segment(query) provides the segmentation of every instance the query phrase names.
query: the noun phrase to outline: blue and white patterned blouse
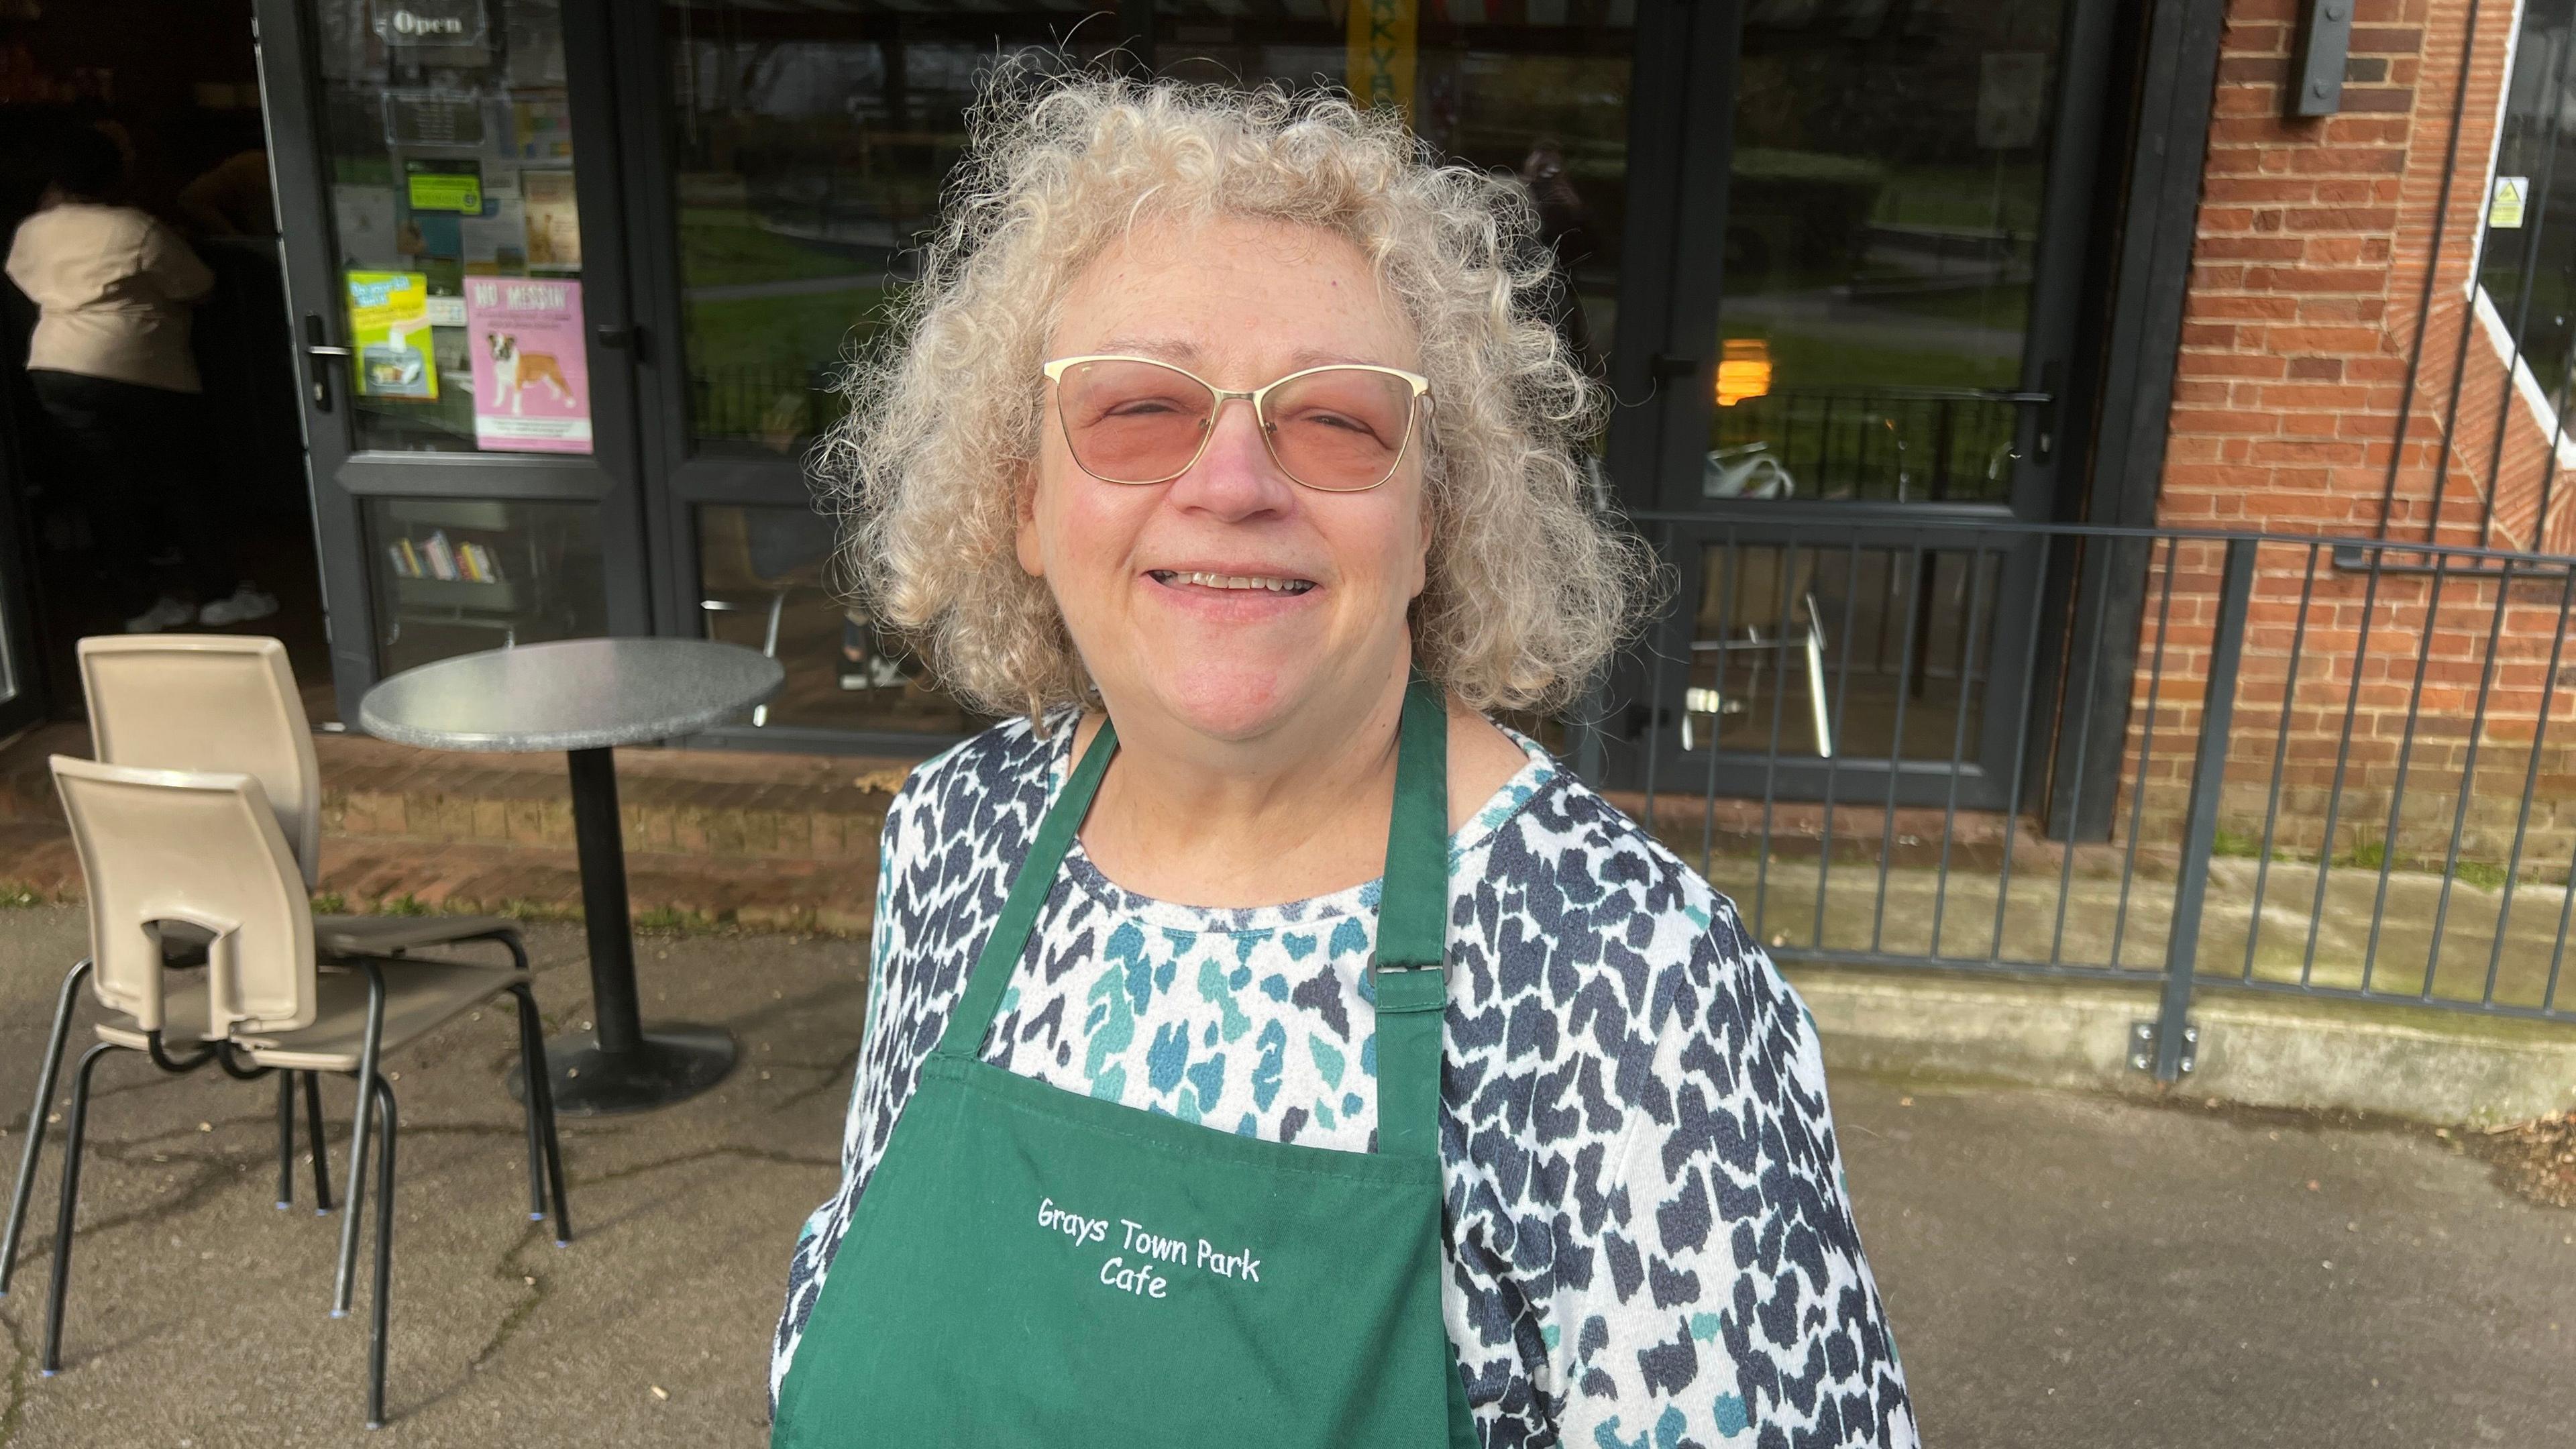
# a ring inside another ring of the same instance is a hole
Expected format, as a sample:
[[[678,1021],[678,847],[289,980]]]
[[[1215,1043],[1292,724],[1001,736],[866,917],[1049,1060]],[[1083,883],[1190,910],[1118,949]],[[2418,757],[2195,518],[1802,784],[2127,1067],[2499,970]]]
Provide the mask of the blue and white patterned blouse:
[[[1686,1446],[1912,1446],[1919,1442],[1898,1360],[1847,1202],[1812,1021],[1722,897],[1622,813],[1521,739],[1530,761],[1453,838],[1441,1136],[1448,1234],[1447,1329],[1487,1448],[1682,1449]],[[1221,911],[1145,899],[1107,881],[1075,843],[981,1055],[1018,1074],[1229,1132],[1357,1152],[1372,1145],[1377,1099],[1369,962],[1375,931],[1376,882],[1290,905]],[[914,771],[886,821],[865,1028],[837,1195],[810,1218],[795,1251],[772,1363],[772,1395],[784,1379],[843,1232],[1001,907],[1032,833],[1066,774],[1070,728],[1041,737],[1021,720],[990,729]]]

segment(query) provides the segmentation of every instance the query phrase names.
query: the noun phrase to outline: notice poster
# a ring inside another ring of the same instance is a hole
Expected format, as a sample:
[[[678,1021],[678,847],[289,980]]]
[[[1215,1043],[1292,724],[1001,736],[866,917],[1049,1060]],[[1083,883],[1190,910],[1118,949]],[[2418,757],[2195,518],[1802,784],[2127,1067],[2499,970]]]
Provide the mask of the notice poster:
[[[398,260],[397,233],[399,210],[395,191],[391,187],[335,183],[331,188],[331,203],[343,256],[386,265]]]
[[[363,396],[427,399],[438,397],[437,370],[433,356],[428,280],[421,272],[346,272],[350,329],[358,389]]]
[[[525,252],[526,225],[523,204],[517,195],[502,196],[486,193],[486,215],[461,218],[459,231],[465,271],[494,274],[524,271],[527,264]]]
[[[476,441],[485,450],[591,453],[592,441],[580,283],[570,279],[466,276],[463,281],[468,319],[467,337],[474,394]]]
[[[581,244],[573,173],[567,170],[532,169],[523,170],[521,180],[526,231],[526,260],[530,267],[577,269],[581,266]]]
[[[414,158],[403,161],[409,208],[416,213],[438,212],[478,214],[484,209],[480,164],[472,159]]]

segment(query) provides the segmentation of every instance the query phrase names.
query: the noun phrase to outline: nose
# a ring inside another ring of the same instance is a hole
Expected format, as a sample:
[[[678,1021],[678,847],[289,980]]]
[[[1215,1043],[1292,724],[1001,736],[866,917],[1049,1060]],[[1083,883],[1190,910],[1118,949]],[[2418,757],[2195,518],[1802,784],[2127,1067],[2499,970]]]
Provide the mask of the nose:
[[[1246,398],[1226,398],[1220,403],[1207,444],[1196,463],[1172,483],[1169,499],[1179,506],[1231,520],[1286,510],[1294,500],[1297,485],[1280,470],[1263,439],[1256,411]]]

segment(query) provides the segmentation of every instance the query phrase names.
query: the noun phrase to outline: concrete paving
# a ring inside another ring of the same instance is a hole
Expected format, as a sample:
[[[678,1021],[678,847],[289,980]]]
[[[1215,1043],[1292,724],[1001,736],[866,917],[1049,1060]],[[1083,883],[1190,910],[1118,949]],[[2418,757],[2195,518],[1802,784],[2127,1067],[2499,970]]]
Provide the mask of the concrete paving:
[[[797,1221],[829,1192],[864,994],[862,944],[846,940],[739,935],[643,939],[642,980],[651,1017],[725,1022],[743,1041],[745,1064],[719,1091],[657,1115],[565,1123],[576,1243],[559,1251],[526,1218],[518,1117],[501,1084],[514,1041],[502,1012],[457,1023],[391,1061],[403,1110],[388,1430],[361,1430],[365,1321],[326,1318],[336,1220],[315,1220],[302,1178],[295,1212],[274,1209],[274,1091],[207,1075],[165,1079],[134,1057],[101,1068],[60,1377],[36,1376],[57,1158],[49,1154],[14,1293],[0,1302],[0,1449],[102,1444],[178,1446],[762,1443],[766,1349]],[[1937,1087],[1851,1073],[1835,1082],[1853,1192],[1933,1445],[2545,1443],[2576,1419],[2576,1381],[2562,1371],[2576,1319],[2576,1215],[2509,1198],[2481,1163],[2429,1128],[2390,1128],[2000,1087]],[[72,909],[0,911],[0,1155],[12,1166],[56,982],[86,934]],[[535,927],[540,1000],[558,1026],[584,1020],[586,980],[573,927]]]
[[[2023,1089],[1910,1088],[1881,1078],[1849,1077],[1834,1086],[1851,1190],[1929,1445],[1984,1449],[2163,1449],[2167,1446],[2443,1446],[2564,1444],[2576,1419],[2576,1382],[2564,1370],[2576,1340],[2576,1211],[2541,1207],[2505,1194],[2488,1165],[2430,1128],[2341,1125],[2311,1115],[2160,1105]]]

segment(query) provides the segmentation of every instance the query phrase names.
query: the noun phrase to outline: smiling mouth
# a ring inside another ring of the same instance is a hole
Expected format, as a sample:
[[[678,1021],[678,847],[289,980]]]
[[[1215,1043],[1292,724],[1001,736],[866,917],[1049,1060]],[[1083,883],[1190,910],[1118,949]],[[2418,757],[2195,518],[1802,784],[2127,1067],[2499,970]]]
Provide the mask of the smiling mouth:
[[[1197,571],[1149,570],[1149,577],[1164,585],[1192,585],[1214,589],[1294,595],[1302,594],[1316,587],[1312,581],[1294,577],[1228,575]]]

